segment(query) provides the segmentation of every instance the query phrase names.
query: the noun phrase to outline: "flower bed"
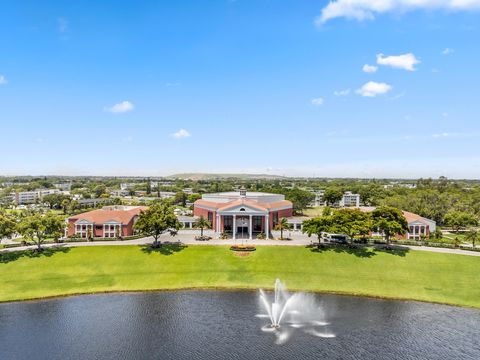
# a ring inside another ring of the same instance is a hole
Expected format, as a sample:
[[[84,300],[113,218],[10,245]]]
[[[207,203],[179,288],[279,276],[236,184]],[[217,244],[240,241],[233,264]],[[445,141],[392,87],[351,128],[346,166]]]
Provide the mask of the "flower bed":
[[[239,251],[248,252],[255,251],[256,249],[256,247],[252,245],[234,245],[230,247],[230,250],[235,251]]]

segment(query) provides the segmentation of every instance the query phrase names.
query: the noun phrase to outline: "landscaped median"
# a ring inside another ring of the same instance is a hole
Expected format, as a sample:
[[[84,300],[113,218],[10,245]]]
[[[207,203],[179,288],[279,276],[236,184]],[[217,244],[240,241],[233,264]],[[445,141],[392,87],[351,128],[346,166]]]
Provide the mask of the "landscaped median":
[[[480,308],[480,289],[478,282],[480,271],[480,257],[434,253],[404,249],[387,251],[367,248],[351,249],[342,247],[321,249],[298,247],[262,246],[247,256],[239,257],[226,246],[196,246],[164,245],[157,250],[147,246],[106,246],[46,249],[40,254],[31,251],[0,254],[0,301],[18,300],[85,293],[116,291],[131,291],[194,288],[254,289],[271,287],[276,277],[287,283],[288,289],[350,294],[402,299],[411,299],[476,307]]]

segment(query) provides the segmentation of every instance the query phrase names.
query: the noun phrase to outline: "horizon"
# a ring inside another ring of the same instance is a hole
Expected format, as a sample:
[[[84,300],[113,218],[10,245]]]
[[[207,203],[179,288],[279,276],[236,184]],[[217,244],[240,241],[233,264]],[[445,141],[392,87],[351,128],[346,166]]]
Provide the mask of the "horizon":
[[[309,179],[316,180],[343,180],[388,181],[392,181],[396,180],[401,181],[438,180],[444,179],[454,181],[479,181],[480,179],[474,178],[452,178],[441,175],[438,177],[420,177],[416,178],[398,177],[332,177],[328,176],[324,177],[320,176],[295,176],[271,174],[251,173],[193,173],[176,173],[165,175],[116,175],[70,175],[52,174],[4,175],[0,175],[0,179],[5,178],[39,178],[43,177],[50,178],[112,178],[139,179],[155,180],[158,179],[182,180],[189,180],[196,181],[199,179],[192,179],[187,177],[200,175],[213,177],[206,180],[224,180],[236,178],[240,181],[253,180],[272,180],[276,179],[297,180]],[[243,175],[248,178],[242,178]]]
[[[248,173],[311,178],[375,178],[408,179],[448,177],[454,179],[480,179],[480,128],[477,121],[480,105],[477,100],[480,74],[477,70],[480,2],[396,2],[380,9],[371,1],[354,2],[309,0],[301,3],[289,1],[216,0],[203,5],[192,1],[168,4],[153,1],[117,6],[112,1],[91,5],[66,2],[47,5],[30,0],[20,3],[8,1],[1,6],[5,19],[0,25],[3,55],[0,61],[0,115],[5,135],[1,143],[0,172],[6,176],[26,176],[30,174],[78,176],[162,176],[179,173]]]

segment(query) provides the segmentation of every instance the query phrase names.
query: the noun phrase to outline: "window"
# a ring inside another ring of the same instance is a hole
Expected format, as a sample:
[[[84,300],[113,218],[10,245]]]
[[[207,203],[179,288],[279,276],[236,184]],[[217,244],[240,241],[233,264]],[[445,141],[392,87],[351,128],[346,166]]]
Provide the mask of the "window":
[[[256,232],[261,232],[262,230],[262,223],[263,217],[259,216],[253,216],[252,220],[253,224],[253,231]]]
[[[209,211],[207,215],[207,219],[211,224],[213,220],[213,212],[211,212]]]
[[[224,216],[223,221],[223,230],[227,232],[227,231],[230,232],[232,231],[233,223],[233,217],[231,216]]]

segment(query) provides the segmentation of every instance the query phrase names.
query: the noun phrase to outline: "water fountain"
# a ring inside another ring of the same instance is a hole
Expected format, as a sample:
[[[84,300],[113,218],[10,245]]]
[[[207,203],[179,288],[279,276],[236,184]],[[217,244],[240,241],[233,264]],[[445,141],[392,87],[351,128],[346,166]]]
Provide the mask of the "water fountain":
[[[271,324],[270,326],[273,328],[280,328],[280,323],[285,314],[288,307],[293,300],[295,295],[289,296],[280,280],[276,279],[274,287],[274,301],[271,303],[269,303],[267,296],[264,291],[260,288],[260,298],[268,314]]]
[[[323,309],[316,303],[314,297],[308,294],[302,293],[298,293],[290,294],[280,280],[276,279],[274,286],[273,301],[270,301],[269,296],[261,288],[259,291],[259,297],[261,306],[266,312],[266,314],[257,314],[256,317],[269,319],[270,323],[262,327],[262,331],[274,332],[277,338],[277,345],[286,342],[294,330],[300,330],[307,334],[323,338],[331,338],[336,336],[329,332],[328,333],[325,327],[330,324],[324,320],[325,317]]]

